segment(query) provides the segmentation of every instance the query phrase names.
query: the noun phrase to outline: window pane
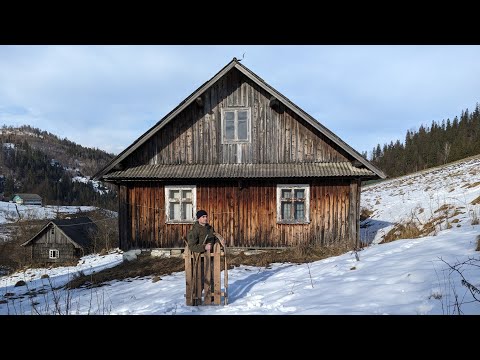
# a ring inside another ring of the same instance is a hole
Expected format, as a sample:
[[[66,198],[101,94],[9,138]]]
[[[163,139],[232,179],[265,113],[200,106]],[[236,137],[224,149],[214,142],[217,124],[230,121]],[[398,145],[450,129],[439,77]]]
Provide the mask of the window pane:
[[[183,203],[182,206],[182,220],[190,220],[192,219],[193,211],[193,205],[190,203]]]
[[[291,203],[289,202],[282,202],[281,205],[281,216],[282,220],[287,220],[291,218]]]
[[[170,206],[170,219],[173,220],[179,220],[181,219],[180,214],[181,216],[181,205],[178,203],[171,203]]]
[[[304,202],[295,202],[295,214],[294,218],[297,220],[304,220],[305,218],[305,209]]]
[[[289,189],[282,189],[282,198],[291,198],[292,194],[291,196],[291,190]]]
[[[192,200],[192,191],[190,190],[182,190],[182,200],[183,198],[185,202],[186,201],[191,202]]]
[[[225,124],[225,138],[231,140],[235,139],[234,138],[234,121],[226,121]]]
[[[238,111],[238,120],[239,122],[241,121],[245,121],[246,123],[247,119],[247,116],[248,112],[246,111]]]
[[[247,140],[247,122],[245,121],[238,121],[238,140]]]
[[[228,121],[234,121],[234,112],[232,111],[226,111],[225,114],[225,120]]]
[[[180,190],[170,190],[170,194],[169,197],[170,199],[174,199],[179,200],[180,198]]]
[[[296,189],[295,192],[295,198],[298,199],[304,199],[305,197],[305,190],[303,189]]]

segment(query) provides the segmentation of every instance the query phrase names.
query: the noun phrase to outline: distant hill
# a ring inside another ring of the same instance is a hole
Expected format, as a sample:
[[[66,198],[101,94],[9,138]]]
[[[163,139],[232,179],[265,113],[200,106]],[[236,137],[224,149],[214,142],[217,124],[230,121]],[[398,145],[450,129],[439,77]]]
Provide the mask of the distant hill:
[[[45,204],[54,205],[90,205],[104,207],[115,211],[116,205],[114,200],[116,196],[114,187],[104,185],[90,180],[91,176],[95,173],[115,156],[99,149],[84,147],[69,140],[27,125],[14,127],[4,125],[0,130],[0,194],[9,201],[14,193],[36,193],[43,197]]]

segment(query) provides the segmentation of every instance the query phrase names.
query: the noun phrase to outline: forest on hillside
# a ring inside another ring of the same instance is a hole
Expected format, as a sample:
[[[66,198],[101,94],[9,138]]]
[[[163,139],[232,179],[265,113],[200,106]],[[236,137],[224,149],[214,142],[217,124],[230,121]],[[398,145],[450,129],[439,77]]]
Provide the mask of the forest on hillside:
[[[114,156],[97,149],[85,148],[66,139],[61,139],[51,134],[26,126],[18,128],[9,128],[3,127],[0,137],[2,145],[0,152],[0,173],[2,182],[0,192],[4,193],[4,199],[9,200],[16,193],[35,193],[41,196],[45,205],[89,205],[114,210],[118,207],[115,189],[111,186],[102,188],[103,194],[95,190],[90,183],[85,183],[72,181],[73,176],[90,176],[109,161]]]
[[[383,171],[390,177],[396,177],[433,167],[441,165],[475,155],[480,154],[480,107],[478,103],[472,113],[467,109],[462,112],[458,119],[457,115],[453,120],[447,119],[440,122],[432,121],[431,127],[422,125],[418,130],[408,130],[403,143],[399,140],[382,145],[378,144],[372,151],[369,160]],[[367,157],[366,151],[362,156]]]

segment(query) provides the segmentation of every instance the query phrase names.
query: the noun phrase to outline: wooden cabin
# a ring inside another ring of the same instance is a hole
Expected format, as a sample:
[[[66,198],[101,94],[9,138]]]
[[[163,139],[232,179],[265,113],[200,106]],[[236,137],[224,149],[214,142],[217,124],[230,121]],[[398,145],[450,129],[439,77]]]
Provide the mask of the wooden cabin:
[[[22,193],[18,193],[20,194],[15,194],[12,201],[19,205],[38,205],[42,206],[42,198],[40,195],[36,194]]]
[[[338,137],[234,58],[222,69],[94,175],[94,179],[118,185],[119,199],[119,241],[121,249],[183,248],[186,235],[195,219],[196,210],[203,209],[208,212],[210,224],[227,239],[227,246],[245,248],[279,248],[304,244],[356,246],[359,239],[359,211],[361,184],[363,180],[385,178],[385,174]]]
[[[91,252],[93,238],[97,230],[96,224],[88,217],[80,217],[71,219],[57,219],[49,221],[38,233],[29,240],[20,246],[30,247],[30,258],[32,262],[39,263],[67,263],[78,260],[81,257]]]

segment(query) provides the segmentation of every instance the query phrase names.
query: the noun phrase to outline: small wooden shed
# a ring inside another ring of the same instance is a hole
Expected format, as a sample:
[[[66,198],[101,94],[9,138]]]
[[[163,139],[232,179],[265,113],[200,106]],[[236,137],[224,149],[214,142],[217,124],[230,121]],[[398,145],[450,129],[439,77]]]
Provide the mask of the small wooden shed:
[[[18,193],[20,194],[15,194],[12,201],[20,205],[42,205],[42,198],[41,196],[37,194],[23,193]]]
[[[79,217],[70,219],[57,219],[49,221],[38,233],[20,246],[31,247],[30,253],[32,262],[41,263],[66,263],[74,261],[83,256],[91,252],[91,247],[93,239],[97,231],[97,226],[89,217]]]
[[[385,174],[337,136],[234,58],[234,59],[94,175],[94,179],[117,184],[119,197],[119,240],[121,249],[182,248],[188,231],[194,221],[196,210],[205,209],[209,214],[209,221],[225,238],[228,246],[244,248],[274,248],[308,244],[355,247],[359,240],[359,215],[361,184],[363,180],[385,178]],[[285,64],[293,74],[295,70],[290,64]]]

